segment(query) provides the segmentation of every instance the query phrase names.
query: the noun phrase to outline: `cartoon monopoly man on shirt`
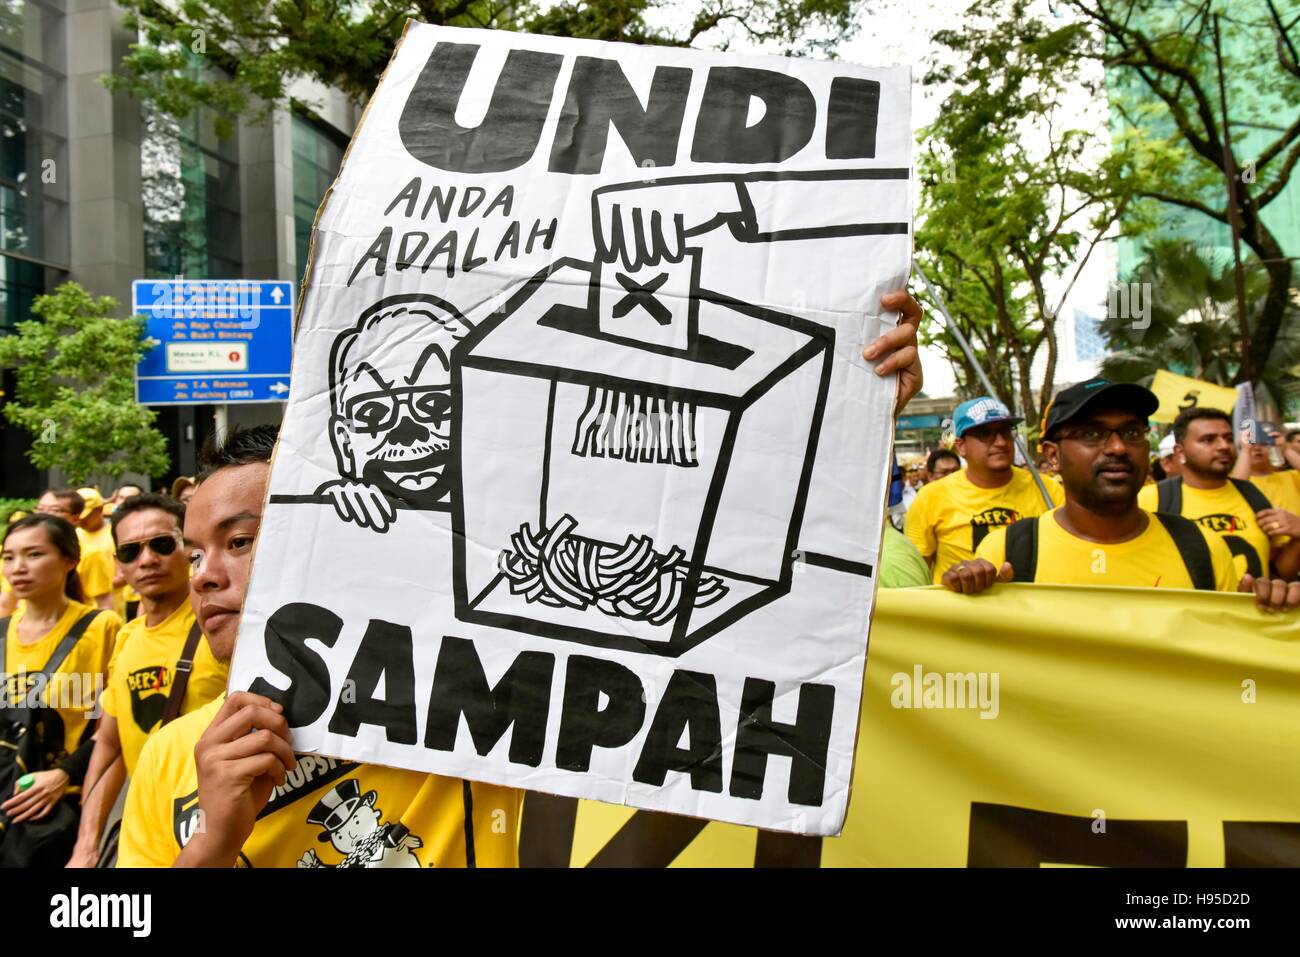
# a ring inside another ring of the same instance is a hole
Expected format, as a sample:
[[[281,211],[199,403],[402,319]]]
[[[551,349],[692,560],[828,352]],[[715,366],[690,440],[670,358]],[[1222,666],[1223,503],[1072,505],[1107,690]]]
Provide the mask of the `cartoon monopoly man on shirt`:
[[[329,497],[341,519],[384,533],[394,521],[398,502],[415,509],[446,509],[451,483],[447,471],[453,398],[450,377],[452,347],[470,332],[472,325],[452,306],[436,296],[419,293],[386,297],[364,311],[354,327],[338,335],[332,347],[329,374],[331,402],[330,437],[341,478],[324,484],[316,492]]]
[[[410,834],[400,823],[381,823],[382,811],[375,806],[377,795],[373,789],[361,795],[358,782],[351,777],[336,785],[321,798],[307,817],[308,823],[324,827],[318,839],[323,842],[327,841],[344,856],[337,868],[421,867],[414,850],[422,847],[422,839]],[[321,868],[330,866],[323,863],[313,849],[308,849],[297,864],[301,868]]]

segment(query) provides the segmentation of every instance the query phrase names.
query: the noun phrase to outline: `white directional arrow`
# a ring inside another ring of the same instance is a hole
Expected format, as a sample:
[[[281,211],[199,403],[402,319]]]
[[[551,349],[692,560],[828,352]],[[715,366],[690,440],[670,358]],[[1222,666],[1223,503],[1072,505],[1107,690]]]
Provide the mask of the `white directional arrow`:
[[[270,296],[278,306],[281,302],[283,297],[283,291],[279,286],[275,286]]]
[[[269,391],[279,394],[283,394],[289,392],[289,387],[285,384],[281,382],[277,382],[270,386],[269,387]]]

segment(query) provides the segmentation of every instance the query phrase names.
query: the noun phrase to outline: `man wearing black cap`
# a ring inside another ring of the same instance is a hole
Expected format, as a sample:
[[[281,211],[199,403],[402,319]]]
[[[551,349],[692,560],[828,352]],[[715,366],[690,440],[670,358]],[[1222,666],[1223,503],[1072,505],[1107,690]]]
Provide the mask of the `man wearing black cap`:
[[[997,581],[1254,591],[1261,610],[1300,607],[1300,585],[1247,576],[1237,583],[1229,550],[1220,539],[1180,516],[1154,514],[1139,508],[1137,499],[1148,470],[1147,418],[1159,405],[1155,396],[1143,387],[1094,379],[1062,391],[1049,407],[1044,426],[1044,451],[1050,464],[1058,468],[1065,490],[1065,504],[1048,514],[989,532],[973,560],[953,566],[943,575],[943,585],[968,595],[985,590]]]

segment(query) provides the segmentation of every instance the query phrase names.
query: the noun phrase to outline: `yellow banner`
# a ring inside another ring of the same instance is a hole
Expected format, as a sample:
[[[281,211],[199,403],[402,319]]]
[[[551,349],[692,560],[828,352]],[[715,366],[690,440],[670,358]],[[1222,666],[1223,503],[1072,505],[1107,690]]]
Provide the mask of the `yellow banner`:
[[[1162,423],[1172,423],[1181,410],[1195,406],[1215,408],[1232,414],[1237,398],[1236,389],[1175,374],[1166,370],[1158,370],[1151,384],[1151,388],[1161,403],[1151,420]]]
[[[871,639],[852,795],[845,829],[837,839],[793,836],[539,794],[527,795],[521,841],[522,864],[560,866],[1249,866],[1300,865],[1300,613],[1263,616],[1247,596],[1162,590],[1005,585],[974,599],[935,588],[879,591]]]

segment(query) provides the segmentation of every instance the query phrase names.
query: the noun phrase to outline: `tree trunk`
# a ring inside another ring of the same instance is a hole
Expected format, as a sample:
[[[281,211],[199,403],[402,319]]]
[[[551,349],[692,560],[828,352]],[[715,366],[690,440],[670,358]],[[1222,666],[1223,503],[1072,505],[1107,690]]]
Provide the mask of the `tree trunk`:
[[[1252,228],[1242,232],[1242,238],[1259,257],[1270,281],[1250,342],[1250,368],[1254,369],[1257,378],[1265,367],[1281,330],[1283,321],[1290,304],[1291,287],[1294,269],[1286,254],[1271,232],[1255,215],[1248,220]],[[1246,364],[1244,362],[1235,379],[1235,384],[1245,381]]]

